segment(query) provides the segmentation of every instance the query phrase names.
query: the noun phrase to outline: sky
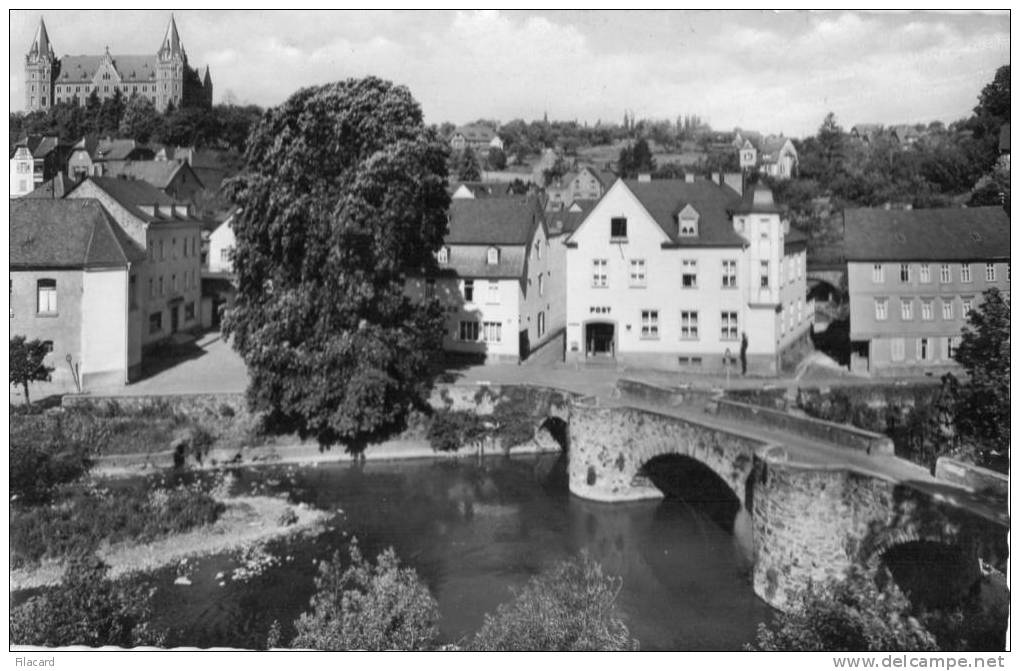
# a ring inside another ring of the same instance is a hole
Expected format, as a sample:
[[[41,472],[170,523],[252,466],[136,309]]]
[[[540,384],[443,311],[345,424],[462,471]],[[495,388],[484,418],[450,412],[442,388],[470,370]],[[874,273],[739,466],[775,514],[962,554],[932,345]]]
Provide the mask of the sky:
[[[191,67],[211,67],[215,101],[275,106],[300,87],[372,74],[407,86],[422,106],[427,123],[463,123],[476,119],[537,119],[620,122],[628,109],[639,118],[669,118],[695,113],[719,130],[741,128],[800,137],[814,133],[829,110],[846,129],[857,123],[949,122],[970,115],[981,89],[1009,59],[1009,13],[684,11],[604,11],[600,10],[524,11],[209,11],[191,9],[174,12]],[[24,59],[42,15],[57,56],[102,53],[108,45],[112,54],[155,53],[170,17],[167,11],[14,10],[10,12],[10,90],[12,111],[24,109]]]

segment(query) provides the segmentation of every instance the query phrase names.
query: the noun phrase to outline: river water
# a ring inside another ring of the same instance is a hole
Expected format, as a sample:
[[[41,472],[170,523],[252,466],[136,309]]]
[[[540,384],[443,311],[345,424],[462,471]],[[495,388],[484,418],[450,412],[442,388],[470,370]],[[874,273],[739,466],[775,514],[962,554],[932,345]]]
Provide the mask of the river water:
[[[769,622],[773,612],[752,593],[747,523],[723,524],[710,504],[669,500],[602,504],[571,497],[567,489],[564,461],[558,454],[476,459],[321,464],[316,467],[276,466],[237,470],[236,493],[258,490],[290,494],[292,499],[338,513],[321,535],[274,543],[268,547],[281,563],[246,581],[229,577],[238,564],[234,556],[219,555],[191,561],[187,569],[169,568],[155,575],[157,625],[170,630],[169,645],[261,647],[272,620],[281,622],[285,642],[294,633],[290,623],[305,609],[314,590],[315,563],[345,549],[355,536],[365,555],[372,557],[392,545],[403,563],[415,568],[439,603],[441,639],[450,643],[465,642],[480,626],[484,615],[512,597],[510,591],[555,562],[586,550],[611,574],[623,577],[618,604],[631,632],[645,650],[738,650],[753,639],[758,622]],[[188,574],[191,585],[172,584],[181,572]]]

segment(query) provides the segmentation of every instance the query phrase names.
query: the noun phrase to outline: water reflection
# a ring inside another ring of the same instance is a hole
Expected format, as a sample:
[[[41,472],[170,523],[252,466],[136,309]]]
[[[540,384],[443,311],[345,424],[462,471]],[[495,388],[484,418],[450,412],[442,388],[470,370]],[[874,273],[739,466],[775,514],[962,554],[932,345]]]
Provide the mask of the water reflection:
[[[188,588],[172,585],[174,571],[164,571],[159,578],[158,607],[163,625],[173,627],[172,644],[258,646],[274,618],[283,624],[285,637],[292,633],[290,623],[306,608],[314,587],[315,562],[345,548],[354,535],[369,557],[392,545],[403,561],[417,569],[440,603],[442,639],[453,642],[465,640],[480,627],[483,615],[511,598],[511,591],[553,563],[585,549],[611,573],[624,577],[619,603],[633,634],[646,650],[736,650],[753,638],[756,624],[769,619],[771,610],[754,596],[749,581],[749,523],[742,509],[724,525],[698,503],[675,500],[601,504],[572,497],[567,491],[565,465],[562,454],[449,462],[343,463],[302,468],[273,467],[238,471],[237,490],[246,492],[256,485],[338,513],[329,530],[315,538],[277,544],[275,554],[293,558],[250,583],[219,583],[215,575],[234,566],[227,555],[201,560]]]

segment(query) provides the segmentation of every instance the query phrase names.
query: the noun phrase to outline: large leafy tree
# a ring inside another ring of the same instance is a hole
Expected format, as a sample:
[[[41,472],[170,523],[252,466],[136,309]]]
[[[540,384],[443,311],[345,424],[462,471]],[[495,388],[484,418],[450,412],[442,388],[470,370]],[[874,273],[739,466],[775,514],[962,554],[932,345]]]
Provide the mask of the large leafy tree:
[[[982,304],[970,313],[954,358],[965,368],[969,378],[961,390],[957,410],[957,428],[963,440],[972,442],[977,449],[981,464],[1004,470],[1008,469],[1010,430],[1010,308],[997,288],[984,292]]]
[[[424,405],[431,385],[430,361],[441,352],[443,314],[437,303],[412,301],[402,293],[406,272],[426,273],[435,269],[434,251],[443,243],[448,205],[445,141],[424,126],[420,107],[407,89],[373,77],[302,89],[277,108],[269,110],[255,126],[246,146],[247,172],[227,185],[230,196],[242,209],[235,221],[238,298],[224,326],[250,370],[249,403],[266,414],[268,428],[316,438],[323,447],[343,442],[353,453],[401,428],[411,407]]]
[[[163,125],[162,115],[156,109],[154,104],[148,96],[133,96],[127,102],[120,120],[119,132],[122,137],[131,138],[143,143],[148,142],[150,138],[160,135]]]
[[[9,383],[13,385],[19,385],[23,388],[26,404],[30,405],[29,383],[39,381],[48,381],[54,368],[45,364],[44,360],[49,351],[46,345],[40,340],[27,341],[25,336],[13,336],[9,342]]]

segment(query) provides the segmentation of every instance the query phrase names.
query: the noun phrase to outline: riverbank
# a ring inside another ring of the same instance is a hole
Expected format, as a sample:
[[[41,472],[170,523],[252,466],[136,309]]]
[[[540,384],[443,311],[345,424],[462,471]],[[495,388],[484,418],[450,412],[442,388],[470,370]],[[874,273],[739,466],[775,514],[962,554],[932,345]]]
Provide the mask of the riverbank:
[[[214,554],[231,550],[252,542],[260,542],[293,535],[314,532],[320,528],[331,513],[299,504],[293,504],[282,498],[258,496],[220,498],[227,508],[216,522],[184,533],[174,534],[150,543],[141,544],[130,542],[117,543],[100,549],[97,553],[110,567],[110,577],[120,577],[129,573],[150,571],[177,563],[186,558]],[[59,584],[65,572],[64,562],[44,562],[37,567],[12,569],[10,573],[10,591],[15,591]]]
[[[310,465],[353,461],[356,457],[345,452],[342,446],[322,451],[316,443],[296,443],[283,446],[276,445],[248,447],[237,450],[212,449],[200,462],[191,459],[186,466],[191,469],[210,470],[225,467],[250,466],[279,464]],[[497,445],[487,445],[480,451],[474,447],[465,447],[455,452],[440,452],[435,450],[423,439],[398,439],[369,446],[363,454],[363,461],[390,461],[416,459],[431,459],[454,460],[504,453]],[[96,458],[91,473],[101,477],[129,477],[174,468],[174,452],[170,450],[152,453],[104,455]],[[510,454],[558,453],[561,449],[551,437],[541,432],[535,439],[511,448]]]

